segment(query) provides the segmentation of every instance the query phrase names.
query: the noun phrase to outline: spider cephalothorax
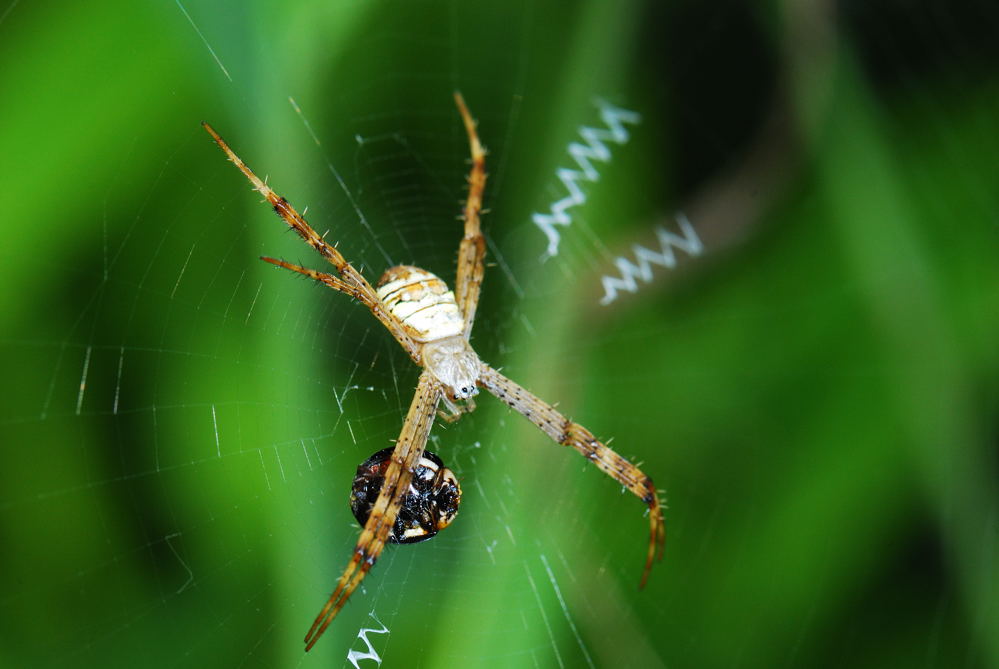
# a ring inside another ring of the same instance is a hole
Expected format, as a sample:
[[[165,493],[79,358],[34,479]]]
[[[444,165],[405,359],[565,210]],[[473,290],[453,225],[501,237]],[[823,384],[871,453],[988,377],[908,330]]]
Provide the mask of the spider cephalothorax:
[[[461,411],[453,402],[468,399],[477,394],[481,362],[469,345],[464,335],[465,324],[454,295],[445,282],[435,275],[418,267],[400,265],[387,269],[377,285],[377,295],[419,347],[423,366],[441,383],[445,391],[442,399],[455,416]]]
[[[657,553],[661,557],[665,534],[662,507],[652,480],[637,467],[595,438],[593,434],[479,359],[468,343],[476,312],[484,271],[485,244],[479,220],[485,183],[485,152],[479,141],[474,123],[459,93],[454,97],[468,136],[472,160],[468,194],[463,211],[464,235],[459,245],[457,274],[453,293],[437,276],[411,265],[390,267],[376,289],[286,201],[255,175],[208,124],[206,130],[281,217],[307,243],[336,268],[337,275],[317,271],[270,257],[263,260],[309,277],[358,300],[371,311],[423,371],[395,447],[375,467],[380,486],[367,514],[356,547],[330,598],[316,618],[305,639],[306,651],[312,647],[364,578],[390,539],[414,477],[426,474],[421,465],[430,431],[440,401],[451,411],[443,417],[452,421],[476,407],[471,399],[482,387],[524,416],[558,444],[572,447],[648,506],[650,537],[640,586],[644,586]],[[410,526],[411,536],[418,537],[423,530]],[[429,516],[431,530],[435,521]]]
[[[424,367],[431,372],[444,387],[446,393],[444,397],[445,403],[454,407],[449,400],[466,400],[478,394],[477,382],[480,376],[481,362],[463,336],[453,336],[426,343],[423,347],[423,356]]]

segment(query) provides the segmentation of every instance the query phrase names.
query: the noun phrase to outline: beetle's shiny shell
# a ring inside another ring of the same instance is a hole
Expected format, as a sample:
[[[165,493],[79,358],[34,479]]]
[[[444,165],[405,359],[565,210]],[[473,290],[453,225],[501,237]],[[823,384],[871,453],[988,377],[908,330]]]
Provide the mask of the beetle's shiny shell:
[[[426,342],[462,334],[464,330],[464,320],[456,303],[454,294],[443,280],[431,273],[414,266],[401,265],[388,268],[378,282],[377,295],[391,312],[403,325],[411,336],[419,341]]]
[[[453,472],[445,466],[440,458],[432,452],[425,451],[415,467],[409,489],[404,495],[401,507],[389,535],[389,541],[396,543],[416,543],[429,539],[452,522],[457,514],[461,496],[461,489]],[[390,447],[375,453],[358,467],[352,487],[350,505],[354,516],[361,525],[365,525],[383,486],[385,476],[394,448]]]

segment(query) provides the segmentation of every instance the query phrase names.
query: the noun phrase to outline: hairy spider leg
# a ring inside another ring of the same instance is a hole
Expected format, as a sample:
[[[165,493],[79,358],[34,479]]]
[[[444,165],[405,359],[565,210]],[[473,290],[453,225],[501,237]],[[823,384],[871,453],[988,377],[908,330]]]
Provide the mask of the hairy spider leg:
[[[459,247],[455,291],[456,301],[465,321],[464,335],[466,340],[470,337],[479,299],[484,273],[484,260],[486,248],[480,225],[480,213],[482,209],[482,197],[486,181],[485,164],[485,152],[479,140],[476,129],[476,123],[472,118],[460,93],[454,92],[454,98],[468,136],[472,165],[468,178],[468,195],[462,214],[464,222],[464,235]]]
[[[385,481],[357,543],[353,555],[326,604],[317,616],[305,638],[306,652],[312,648],[375,563],[386,543],[413,475],[414,469],[424,452],[441,394],[439,382],[425,370],[421,375],[401,432],[385,474]]]
[[[660,499],[651,479],[637,467],[598,440],[587,429],[565,417],[554,408],[499,372],[484,364],[478,384],[533,423],[558,444],[572,447],[586,458],[644,502],[648,507],[650,523],[650,536],[646,562],[639,587],[644,588],[653,564],[657,556],[661,561],[665,538],[665,526]]]
[[[228,157],[247,178],[256,190],[264,196],[279,216],[309,245],[336,267],[343,283],[353,287],[357,292],[355,296],[370,309],[375,316],[391,333],[416,362],[420,363],[420,345],[413,341],[398,322],[379,300],[374,289],[368,282],[340,253],[336,248],[328,244],[305,220],[285,198],[278,195],[256,175],[249,168],[206,121],[202,125]],[[331,287],[340,290],[337,286],[327,283]]]
[[[267,256],[260,256],[261,260],[306,276],[335,290],[346,294],[354,298],[372,310],[376,303],[372,302],[369,296],[353,285],[329,273],[321,272]]]

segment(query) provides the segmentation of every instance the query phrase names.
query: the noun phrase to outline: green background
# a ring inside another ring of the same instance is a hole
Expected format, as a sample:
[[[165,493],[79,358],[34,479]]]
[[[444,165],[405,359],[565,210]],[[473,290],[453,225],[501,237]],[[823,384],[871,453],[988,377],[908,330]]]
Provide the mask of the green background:
[[[999,11],[993,3],[787,2],[514,2],[8,2],[0,8],[0,188],[3,194],[0,293],[0,666],[345,666],[362,626],[391,631],[367,635],[386,666],[691,666],[999,666],[999,439],[999,170]],[[397,435],[418,372],[361,306],[255,260],[264,253],[321,268],[320,259],[281,226],[198,126],[208,119],[245,159],[374,280],[389,263],[415,263],[451,279],[468,150],[450,94],[463,91],[489,151],[485,225],[491,259],[473,343],[482,356],[641,463],[668,498],[666,555],[643,592],[637,590],[648,527],[639,501],[488,397],[456,426],[437,425],[430,445],[461,477],[466,500],[456,524],[426,545],[390,548],[314,651],[304,656],[300,642],[357,540],[345,499],[354,467]],[[546,241],[530,219],[566,193],[555,175],[581,125],[600,126],[595,97],[643,114],[576,207],[556,257],[540,263]],[[706,249],[601,308],[601,279],[638,245],[655,249],[655,232],[686,210]]]

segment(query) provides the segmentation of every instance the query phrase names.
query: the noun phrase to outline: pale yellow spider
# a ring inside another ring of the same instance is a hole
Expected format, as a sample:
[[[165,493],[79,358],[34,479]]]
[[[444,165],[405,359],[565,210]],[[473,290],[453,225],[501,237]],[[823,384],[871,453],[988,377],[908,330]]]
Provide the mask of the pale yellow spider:
[[[202,123],[209,134],[290,227],[336,268],[339,277],[264,256],[263,260],[304,275],[351,296],[369,308],[423,371],[384,477],[385,481],[363,528],[353,554],[336,587],[305,637],[306,651],[314,645],[377,560],[388,539],[417,464],[421,460],[440,401],[450,412],[444,417],[452,421],[475,408],[471,399],[481,386],[520,413],[558,444],[572,447],[647,504],[651,528],[647,556],[640,587],[644,587],[656,555],[661,559],[665,533],[661,504],[652,480],[635,466],[595,438],[586,428],[568,419],[552,407],[480,360],[468,343],[476,311],[484,272],[485,245],[479,218],[485,181],[485,153],[477,135],[475,124],[459,92],[453,95],[468,135],[472,159],[467,200],[463,209],[464,233],[458,252],[456,290],[453,294],[439,277],[413,266],[396,266],[386,270],[376,289],[306,222],[289,203],[258,178],[207,123]]]

